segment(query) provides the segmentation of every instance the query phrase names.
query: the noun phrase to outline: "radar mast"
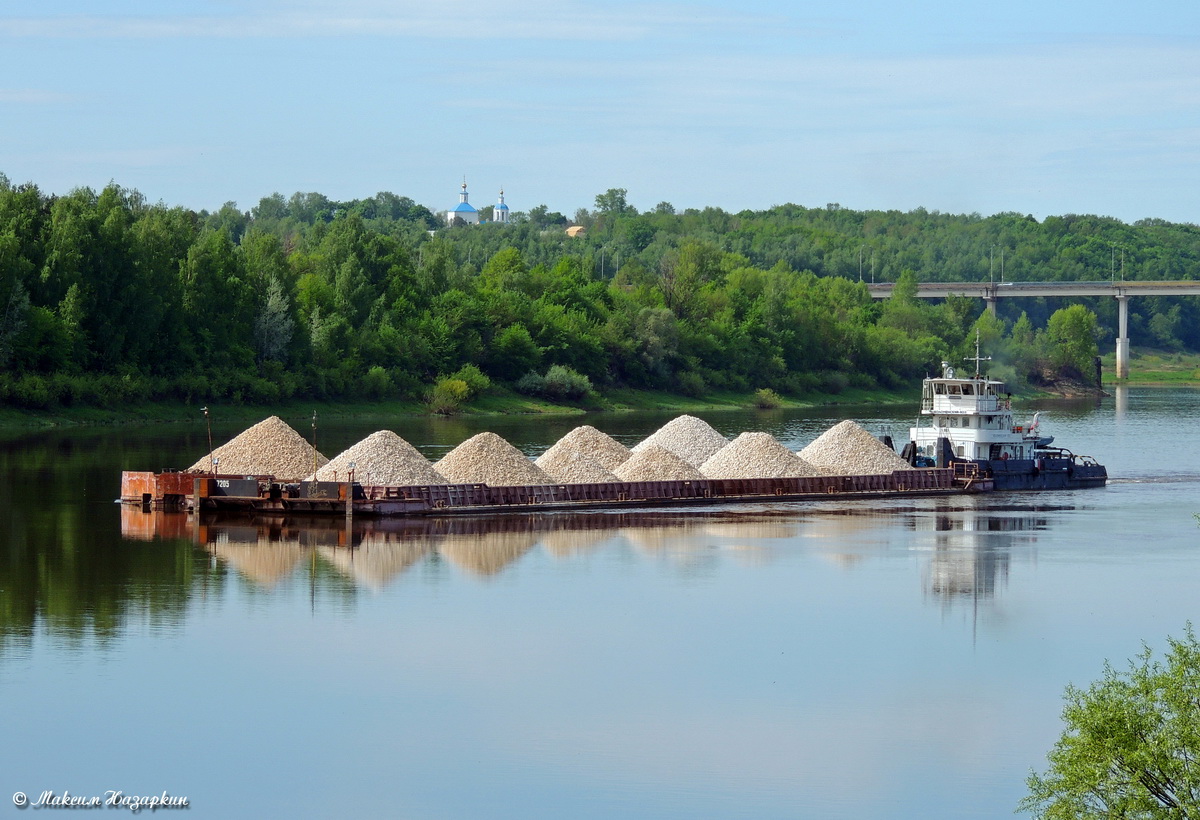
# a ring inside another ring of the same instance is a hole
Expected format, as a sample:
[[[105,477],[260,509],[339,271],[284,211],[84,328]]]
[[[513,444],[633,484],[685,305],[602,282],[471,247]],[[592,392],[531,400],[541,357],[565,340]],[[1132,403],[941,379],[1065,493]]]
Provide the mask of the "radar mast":
[[[975,363],[975,373],[974,378],[981,379],[980,364],[985,361],[991,361],[993,357],[980,357],[980,332],[978,326],[976,330],[975,351],[975,356],[971,357],[964,357],[964,361]]]

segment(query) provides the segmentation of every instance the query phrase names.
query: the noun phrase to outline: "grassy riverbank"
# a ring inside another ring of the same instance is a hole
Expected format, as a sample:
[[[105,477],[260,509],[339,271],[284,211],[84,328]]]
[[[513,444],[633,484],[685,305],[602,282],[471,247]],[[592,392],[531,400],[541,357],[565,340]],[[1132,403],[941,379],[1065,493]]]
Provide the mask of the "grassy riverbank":
[[[1111,352],[1101,358],[1105,385],[1123,384],[1128,385],[1155,385],[1200,386],[1200,354],[1190,353],[1179,353],[1144,349],[1132,351],[1129,378],[1122,381],[1116,380],[1115,363],[1115,354]]]
[[[618,389],[608,391],[580,404],[559,404],[505,390],[487,392],[460,410],[463,415],[494,414],[575,414],[593,411],[615,412],[645,410],[684,413],[720,409],[755,407],[756,397],[753,392],[714,392],[698,398],[669,392]],[[114,408],[70,407],[36,411],[0,406],[0,427],[9,428],[128,424],[195,421],[202,418],[202,404],[160,402]],[[340,418],[425,415],[428,411],[422,402],[413,400],[371,401],[299,401],[273,405],[212,404],[211,411],[224,419],[253,423],[272,413],[288,418],[306,417],[316,412],[320,418]],[[1111,353],[1101,358],[1105,385],[1200,385],[1200,354],[1138,350],[1131,361],[1130,379],[1121,383],[1115,380],[1115,356]],[[837,394],[813,393],[800,397],[780,397],[780,407],[805,407],[847,405],[878,405],[915,403],[919,397],[919,384],[898,390],[848,388]]]
[[[559,404],[507,391],[489,392],[462,408],[461,415],[556,414],[577,414],[593,411],[617,412],[647,410],[685,413],[718,409],[735,409],[755,406],[756,397],[753,392],[718,392],[696,397],[657,391],[613,390],[580,404]],[[162,402],[114,408],[71,407],[37,411],[0,407],[0,427],[14,428],[154,423],[194,421],[202,418],[202,405]],[[423,403],[411,400],[397,401],[295,401],[270,406],[211,404],[210,411],[224,419],[252,423],[273,414],[288,418],[306,417],[316,412],[319,418],[340,418],[425,415],[427,411]],[[840,405],[896,404],[915,401],[920,387],[901,391],[847,389],[837,394],[809,394],[802,398],[780,397],[780,407],[806,407]]]

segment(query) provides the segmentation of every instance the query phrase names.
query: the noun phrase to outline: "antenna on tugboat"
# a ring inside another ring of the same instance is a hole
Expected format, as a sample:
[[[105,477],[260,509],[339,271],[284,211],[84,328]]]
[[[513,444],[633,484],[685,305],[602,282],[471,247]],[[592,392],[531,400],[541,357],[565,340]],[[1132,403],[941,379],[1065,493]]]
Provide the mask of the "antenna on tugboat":
[[[317,411],[314,410],[312,418],[312,441],[313,465],[314,480],[316,480],[315,475],[318,469],[318,455],[316,439],[317,437]],[[464,188],[465,186],[465,176],[464,178]]]
[[[984,361],[991,361],[993,357],[980,357],[980,332],[978,327],[976,331],[975,350],[975,357],[964,357],[964,361],[975,361],[975,373],[974,378],[981,378],[980,367],[980,363]]]
[[[211,428],[211,421],[208,407],[204,406],[202,409],[206,422],[210,459],[210,474],[215,477],[215,473],[216,465],[213,456],[213,452]]]

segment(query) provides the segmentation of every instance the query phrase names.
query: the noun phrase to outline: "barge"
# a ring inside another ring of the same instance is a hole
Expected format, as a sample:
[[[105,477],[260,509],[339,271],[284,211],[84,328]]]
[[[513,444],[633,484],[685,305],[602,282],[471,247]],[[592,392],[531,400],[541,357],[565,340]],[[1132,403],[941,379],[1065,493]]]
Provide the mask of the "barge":
[[[122,473],[120,502],[160,510],[240,512],[273,515],[314,514],[378,517],[467,515],[543,511],[637,508],[747,503],[955,495],[996,491],[1079,489],[1106,485],[1107,470],[1092,458],[1052,446],[1053,438],[1041,435],[1037,415],[1028,426],[1014,425],[1011,401],[1001,381],[981,375],[977,343],[974,375],[961,377],[944,361],[940,376],[924,379],[921,414],[930,423],[913,427],[901,455],[911,467],[885,474],[734,479],[716,479],[495,486],[482,483],[409,486],[379,486],[353,481],[281,481],[272,476],[171,471]]]
[[[357,482],[278,482],[272,476],[206,475],[184,472],[122,472],[121,502],[153,509],[196,511],[236,511],[266,514],[344,514],[350,516],[414,516],[624,508],[941,495],[986,492],[994,488],[974,464],[959,464],[951,466],[902,470],[883,475],[619,482],[579,484],[492,486],[483,483],[393,487],[365,485]]]

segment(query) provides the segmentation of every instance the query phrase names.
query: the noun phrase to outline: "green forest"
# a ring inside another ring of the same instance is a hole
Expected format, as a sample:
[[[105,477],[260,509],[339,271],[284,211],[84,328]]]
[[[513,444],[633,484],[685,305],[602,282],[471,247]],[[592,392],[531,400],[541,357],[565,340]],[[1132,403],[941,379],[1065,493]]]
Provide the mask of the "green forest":
[[[162,401],[268,404],[295,399],[419,399],[448,412],[484,389],[508,390],[576,402],[614,388],[653,389],[700,397],[708,391],[767,390],[794,398],[855,387],[897,389],[973,352],[977,330],[996,374],[1020,388],[1064,377],[1094,382],[1097,346],[1112,346],[1116,301],[1001,300],[997,318],[984,313],[982,301],[952,298],[935,304],[914,298],[917,281],[1194,280],[1200,268],[1200,227],[1153,219],[1130,224],[1099,216],[952,215],[933,211],[865,211],[785,204],[762,211],[678,210],[666,201],[643,213],[628,204],[626,189],[609,189],[569,219],[541,205],[514,214],[510,225],[445,226],[429,209],[394,193],[339,203],[317,193],[272,194],[245,212],[232,202],[213,212],[150,203],[139,192],[115,185],[56,196],[0,176],[0,404],[31,409]],[[1137,344],[1182,351],[1200,351],[1200,307],[1186,298],[1146,298],[1131,303],[1130,331]],[[898,282],[894,297],[875,302],[864,282]],[[567,236],[568,223],[585,227],[582,236]]]

